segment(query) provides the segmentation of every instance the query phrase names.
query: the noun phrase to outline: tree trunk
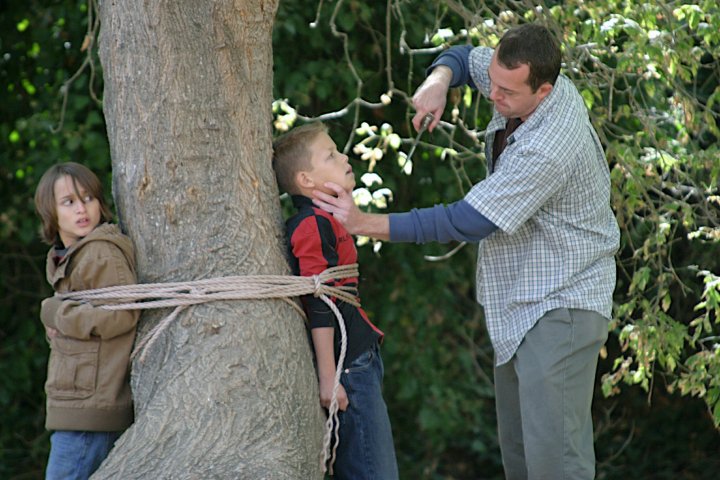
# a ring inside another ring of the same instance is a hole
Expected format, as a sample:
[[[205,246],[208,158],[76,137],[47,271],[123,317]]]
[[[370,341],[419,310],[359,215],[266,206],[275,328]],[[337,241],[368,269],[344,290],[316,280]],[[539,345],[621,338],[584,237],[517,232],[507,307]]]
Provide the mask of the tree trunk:
[[[171,1],[103,0],[100,7],[101,30],[100,53],[105,79],[104,107],[112,156],[115,201],[124,227],[135,243],[141,283],[183,281],[231,275],[290,274],[284,255],[278,194],[271,166],[272,28],[278,0],[175,0]],[[94,478],[282,478],[303,479],[320,478],[322,418],[307,335],[301,318],[280,299],[210,303],[187,310],[159,337],[144,362],[134,362],[132,379],[136,418]],[[170,312],[165,310],[142,315],[139,337]]]

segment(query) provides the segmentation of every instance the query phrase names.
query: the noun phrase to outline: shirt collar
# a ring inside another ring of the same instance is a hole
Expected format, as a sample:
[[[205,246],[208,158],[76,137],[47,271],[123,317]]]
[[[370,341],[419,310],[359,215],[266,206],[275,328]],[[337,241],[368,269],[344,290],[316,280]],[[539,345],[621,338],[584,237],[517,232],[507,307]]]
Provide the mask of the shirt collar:
[[[314,205],[311,198],[303,195],[291,195],[292,203],[298,210],[302,208],[313,207]]]

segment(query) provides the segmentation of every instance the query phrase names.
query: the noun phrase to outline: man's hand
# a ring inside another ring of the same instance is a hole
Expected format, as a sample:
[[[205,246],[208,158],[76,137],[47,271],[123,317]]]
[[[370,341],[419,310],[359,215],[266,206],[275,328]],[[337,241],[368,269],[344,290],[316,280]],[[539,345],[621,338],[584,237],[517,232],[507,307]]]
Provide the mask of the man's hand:
[[[332,394],[334,386],[334,377],[332,378],[324,379],[320,379],[319,385],[320,395],[320,402],[323,407],[329,409],[332,399]],[[342,384],[338,384],[337,397],[338,407],[340,411],[345,411],[349,404],[347,394]]]
[[[332,182],[324,183],[325,187],[335,192],[337,196],[330,195],[317,190],[313,190],[313,201],[317,206],[330,213],[352,234],[357,234],[353,227],[357,224],[357,220],[361,213],[355,204],[351,195],[338,185]]]
[[[359,210],[350,194],[346,192],[338,185],[330,182],[324,184],[325,187],[335,192],[337,197],[323,193],[317,190],[313,190],[313,200],[314,204],[333,215],[346,229],[351,235],[366,235],[381,240],[389,240],[390,230],[389,217],[385,214],[372,214],[363,212]]]
[[[435,117],[428,126],[428,131],[432,131],[438,124],[445,108],[447,94],[452,77],[452,72],[450,68],[442,65],[436,67],[416,91],[412,99],[413,104],[416,110],[416,113],[412,121],[417,132],[421,129],[422,121],[429,112]]]

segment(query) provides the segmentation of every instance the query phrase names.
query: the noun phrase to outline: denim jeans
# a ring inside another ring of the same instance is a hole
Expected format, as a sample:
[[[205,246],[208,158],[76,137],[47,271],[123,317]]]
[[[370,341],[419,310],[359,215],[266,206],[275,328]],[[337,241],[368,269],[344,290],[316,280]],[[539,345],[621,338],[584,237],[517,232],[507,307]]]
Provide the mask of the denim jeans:
[[[382,394],[382,383],[384,368],[378,346],[375,345],[359,356],[345,369],[341,376],[341,382],[348,396],[349,405],[346,411],[339,413],[339,433],[340,441],[334,466],[335,477],[339,480],[349,479],[356,480],[394,480],[398,478],[398,473],[390,421]]]
[[[55,431],[50,436],[51,446],[46,473],[46,480],[84,480],[89,478],[107,456],[121,432],[60,431]]]

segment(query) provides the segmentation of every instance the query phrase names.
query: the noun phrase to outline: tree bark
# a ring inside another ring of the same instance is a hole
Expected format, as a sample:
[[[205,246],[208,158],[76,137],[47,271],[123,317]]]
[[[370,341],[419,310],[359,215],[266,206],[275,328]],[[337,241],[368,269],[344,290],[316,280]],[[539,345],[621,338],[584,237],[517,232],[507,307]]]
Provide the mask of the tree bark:
[[[135,243],[140,282],[184,281],[230,275],[290,274],[284,255],[278,193],[271,164],[272,43],[270,38],[278,0],[175,0],[171,1],[103,0],[100,6],[100,56],[104,71],[104,109],[112,155],[114,196],[123,226]],[[248,478],[308,479],[321,477],[322,419],[310,349],[302,319],[288,305],[279,300],[208,303],[185,311],[159,338],[143,363],[134,362],[132,377],[136,417],[94,478]],[[170,311],[143,314],[139,338]]]

